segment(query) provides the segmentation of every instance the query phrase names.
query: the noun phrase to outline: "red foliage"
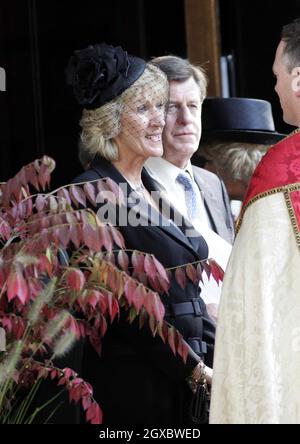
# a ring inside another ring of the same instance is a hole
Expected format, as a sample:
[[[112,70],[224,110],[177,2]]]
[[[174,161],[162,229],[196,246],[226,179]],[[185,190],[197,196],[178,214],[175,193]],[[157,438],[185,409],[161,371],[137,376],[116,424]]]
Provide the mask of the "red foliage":
[[[81,402],[88,421],[94,424],[102,422],[102,411],[92,396],[92,387],[84,381],[71,369],[55,369],[50,361],[46,365],[39,362],[46,352],[53,352],[57,335],[63,338],[68,332],[72,332],[76,338],[87,337],[97,352],[101,352],[101,341],[111,323],[119,318],[121,308],[128,311],[128,321],[132,322],[138,315],[140,327],[147,322],[153,335],[159,334],[163,341],[170,346],[174,354],[178,353],[185,362],[188,348],[179,332],[164,321],[164,306],[158,294],[168,294],[170,283],[170,271],[166,270],[154,256],[137,251],[126,252],[122,235],[116,228],[102,223],[91,209],[84,208],[87,201],[94,206],[101,192],[110,193],[116,201],[122,202],[123,196],[118,186],[109,179],[80,185],[70,185],[50,193],[32,194],[32,187],[39,191],[49,186],[51,173],[55,164],[49,157],[45,156],[20,170],[16,176],[0,186],[0,241],[2,245],[0,252],[0,324],[5,331],[7,352],[11,350],[17,340],[22,340],[22,351],[18,367],[12,376],[17,384],[21,379],[29,384],[39,377],[51,377],[68,390],[70,401]],[[188,279],[198,283],[203,269],[218,281],[223,277],[222,270],[213,260],[175,269],[175,278],[183,289]],[[68,317],[57,327],[58,331],[51,335],[47,329],[50,322],[55,323],[62,313],[68,313]],[[0,357],[0,364],[6,356],[4,352]]]

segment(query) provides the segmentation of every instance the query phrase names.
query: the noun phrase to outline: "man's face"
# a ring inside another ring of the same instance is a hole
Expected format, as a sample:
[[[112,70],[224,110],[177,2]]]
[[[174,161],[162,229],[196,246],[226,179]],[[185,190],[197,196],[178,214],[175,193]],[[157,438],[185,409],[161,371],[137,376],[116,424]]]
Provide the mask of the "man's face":
[[[167,109],[166,121],[163,133],[164,158],[180,167],[184,167],[187,162],[192,155],[198,148],[199,142],[201,135],[201,117],[202,103],[200,99],[200,89],[192,77],[183,82],[175,81],[170,81],[169,102]]]
[[[283,52],[285,47],[285,42],[281,41],[278,46],[276,52],[275,59],[273,65],[273,72],[276,79],[276,84],[274,88],[279,98],[281,106],[283,113],[283,120],[288,124],[297,126],[297,119],[295,114],[296,98],[295,92],[293,90],[293,80],[294,78],[292,74],[288,72],[288,69],[283,56]]]

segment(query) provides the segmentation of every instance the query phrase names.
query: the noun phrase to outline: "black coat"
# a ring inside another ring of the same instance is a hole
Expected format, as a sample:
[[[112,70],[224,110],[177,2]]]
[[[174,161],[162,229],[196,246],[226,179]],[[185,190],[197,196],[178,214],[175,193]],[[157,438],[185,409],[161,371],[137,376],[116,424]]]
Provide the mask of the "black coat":
[[[186,341],[192,345],[186,365],[179,355],[175,356],[168,345],[164,344],[160,337],[153,337],[148,326],[139,329],[137,321],[130,326],[123,313],[120,320],[110,325],[103,341],[101,359],[88,344],[84,347],[82,377],[93,385],[95,397],[104,411],[104,423],[129,424],[179,424],[188,423],[188,407],[191,400],[191,392],[185,380],[199,360],[199,356],[203,357],[206,363],[212,366],[215,325],[208,315],[203,301],[199,296],[199,286],[188,281],[184,290],[173,280],[168,296],[163,294],[162,299],[166,309],[166,320],[178,329]],[[201,236],[188,239],[176,225],[167,226],[158,226],[125,226],[119,228],[125,240],[126,248],[138,250],[153,254],[166,267],[174,267],[207,258],[208,250],[205,240]],[[102,158],[97,158],[88,170],[74,180],[75,183],[109,177],[119,184],[127,182],[111,163]],[[144,169],[141,178],[148,191],[156,190],[150,177]],[[178,308],[188,314],[173,315]],[[194,313],[188,311],[185,307],[193,307]],[[200,347],[204,352],[207,345],[207,353],[201,353]],[[191,302],[184,306],[179,304]]]

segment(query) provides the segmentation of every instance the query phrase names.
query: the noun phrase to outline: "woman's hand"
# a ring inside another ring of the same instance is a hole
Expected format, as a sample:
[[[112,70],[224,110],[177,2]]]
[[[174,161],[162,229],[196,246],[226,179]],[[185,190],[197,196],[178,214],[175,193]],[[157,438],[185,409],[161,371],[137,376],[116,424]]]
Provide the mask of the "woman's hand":
[[[195,393],[198,384],[202,384],[206,382],[209,387],[212,383],[213,369],[205,365],[203,361],[200,361],[194,369],[191,375],[187,380],[193,392]]]
[[[211,386],[212,383],[213,369],[207,366],[205,366],[205,375],[206,381],[209,386]]]

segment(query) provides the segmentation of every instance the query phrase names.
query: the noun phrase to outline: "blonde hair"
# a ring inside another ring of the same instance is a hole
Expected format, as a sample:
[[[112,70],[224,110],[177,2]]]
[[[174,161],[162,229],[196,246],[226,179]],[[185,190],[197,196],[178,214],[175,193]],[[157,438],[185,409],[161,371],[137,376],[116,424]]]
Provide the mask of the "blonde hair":
[[[143,93],[145,93],[151,97],[154,93],[156,94],[160,93],[164,102],[167,103],[168,93],[168,82],[164,73],[157,67],[148,62],[145,69],[141,76],[119,96],[105,105],[93,110],[84,109],[81,117],[80,124],[82,129],[80,139],[80,149],[86,161],[92,161],[97,154],[112,162],[118,160],[118,147],[114,139],[121,133],[121,116],[126,104],[140,100]]]
[[[208,142],[201,144],[197,153],[197,154],[202,156],[209,161],[212,161],[220,176],[225,173],[234,181],[241,180],[247,184],[249,181],[256,167],[268,149],[267,145],[249,143],[227,142]]]

